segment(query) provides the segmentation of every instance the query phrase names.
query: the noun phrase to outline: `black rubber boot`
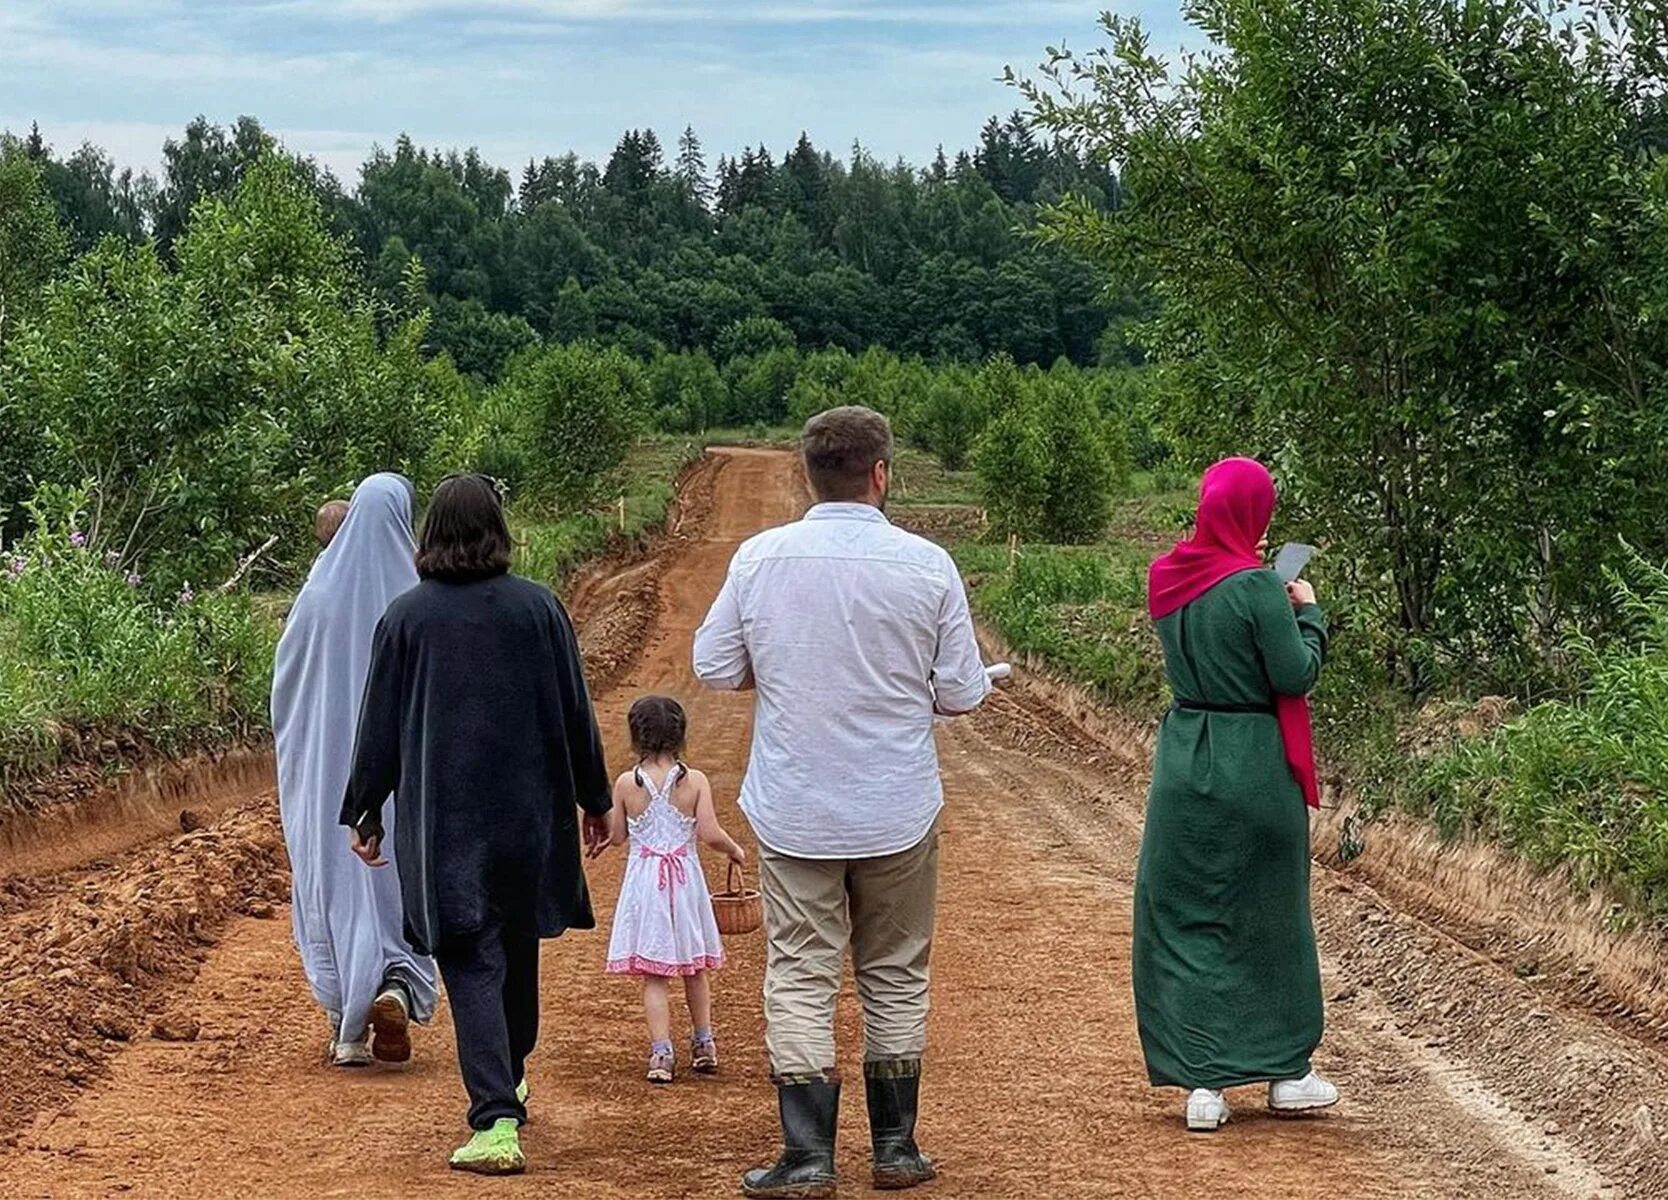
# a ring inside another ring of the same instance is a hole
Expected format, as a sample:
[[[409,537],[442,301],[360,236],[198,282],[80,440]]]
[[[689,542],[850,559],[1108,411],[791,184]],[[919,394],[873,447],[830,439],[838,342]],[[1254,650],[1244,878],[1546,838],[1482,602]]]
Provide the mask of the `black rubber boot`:
[[[834,1156],[840,1092],[839,1082],[818,1081],[777,1083],[784,1150],[775,1165],[750,1171],[743,1178],[743,1195],[761,1200],[820,1200],[836,1196],[837,1181]]]
[[[920,1151],[914,1137],[918,1113],[921,1060],[913,1059],[865,1063],[865,1082],[873,1150],[873,1184],[879,1190],[900,1190],[914,1187],[936,1177],[936,1169],[931,1159]]]

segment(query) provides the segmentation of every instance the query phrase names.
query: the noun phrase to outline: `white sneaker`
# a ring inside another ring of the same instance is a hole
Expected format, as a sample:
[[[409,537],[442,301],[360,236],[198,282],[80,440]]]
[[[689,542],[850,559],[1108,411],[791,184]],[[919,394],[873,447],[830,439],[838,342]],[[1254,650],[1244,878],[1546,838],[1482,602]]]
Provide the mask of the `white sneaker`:
[[[1340,1098],[1337,1087],[1312,1071],[1302,1079],[1272,1082],[1268,1087],[1268,1107],[1275,1112],[1301,1112],[1323,1109],[1337,1104]]]
[[[367,1041],[362,1040],[357,1042],[335,1041],[331,1047],[331,1062],[333,1066],[354,1068],[369,1066],[373,1061],[370,1047]]]
[[[1189,1094],[1186,1107],[1186,1122],[1188,1131],[1203,1132],[1214,1132],[1230,1119],[1230,1109],[1223,1092],[1206,1089],[1196,1089]]]

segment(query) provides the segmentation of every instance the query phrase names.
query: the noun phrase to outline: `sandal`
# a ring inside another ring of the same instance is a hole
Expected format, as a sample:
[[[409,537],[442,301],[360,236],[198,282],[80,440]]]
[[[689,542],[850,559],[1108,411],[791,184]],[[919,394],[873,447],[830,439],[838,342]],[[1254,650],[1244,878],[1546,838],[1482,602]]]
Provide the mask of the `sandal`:
[[[670,1052],[651,1052],[646,1079],[652,1084],[671,1084],[674,1079],[674,1055]]]
[[[692,1040],[692,1069],[699,1074],[715,1074],[719,1066],[718,1053],[715,1039],[708,1038],[704,1040]]]

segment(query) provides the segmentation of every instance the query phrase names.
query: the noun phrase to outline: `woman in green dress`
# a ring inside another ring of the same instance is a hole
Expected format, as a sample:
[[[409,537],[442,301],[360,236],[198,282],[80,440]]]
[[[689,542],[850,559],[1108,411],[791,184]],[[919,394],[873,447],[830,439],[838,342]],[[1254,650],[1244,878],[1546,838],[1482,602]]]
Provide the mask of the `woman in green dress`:
[[[1276,494],[1270,473],[1251,459],[1229,459],[1215,465],[1204,475],[1193,536],[1152,564],[1148,602],[1162,645],[1174,703],[1161,725],[1135,889],[1132,966],[1139,1029],[1151,1084],[1188,1089],[1187,1128],[1214,1131],[1229,1119],[1224,1088],[1267,1082],[1269,1107],[1279,1112],[1308,1111],[1337,1103],[1337,1089],[1312,1071],[1310,1059],[1324,1029],[1321,984],[1309,902],[1309,811],[1318,802],[1306,699],[1325,659],[1325,620],[1306,581],[1284,584],[1262,562]]]

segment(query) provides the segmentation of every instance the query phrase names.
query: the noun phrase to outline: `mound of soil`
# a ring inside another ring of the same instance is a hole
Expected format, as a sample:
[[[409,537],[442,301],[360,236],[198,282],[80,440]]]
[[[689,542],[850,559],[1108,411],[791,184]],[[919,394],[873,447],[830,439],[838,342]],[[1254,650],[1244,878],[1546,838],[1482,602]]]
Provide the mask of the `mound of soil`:
[[[112,1052],[145,1030],[174,1038],[201,1022],[189,1013],[150,1014],[167,987],[192,979],[223,924],[232,916],[262,905],[268,913],[288,897],[288,874],[275,802],[269,797],[162,845],[143,848],[126,859],[63,882],[42,901],[0,919],[0,1098],[0,1138],[13,1138],[26,1117],[94,1078]]]

